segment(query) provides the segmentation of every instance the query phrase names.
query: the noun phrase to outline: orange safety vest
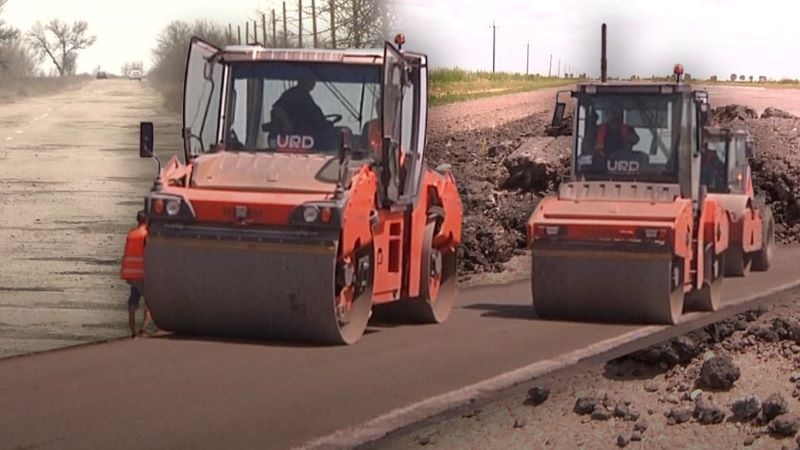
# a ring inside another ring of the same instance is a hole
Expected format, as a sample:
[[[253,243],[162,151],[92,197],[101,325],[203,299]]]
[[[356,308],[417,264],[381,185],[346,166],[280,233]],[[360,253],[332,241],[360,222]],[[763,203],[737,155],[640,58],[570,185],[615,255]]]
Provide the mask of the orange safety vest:
[[[608,127],[608,123],[602,123],[598,128],[596,138],[596,143],[595,147],[597,151],[600,155],[604,155],[604,142],[606,134]],[[630,139],[630,135],[631,127],[624,124],[620,124],[620,133],[623,141],[627,144]]]
[[[130,230],[127,235],[124,253],[121,268],[121,278],[127,281],[140,281],[144,280],[144,257],[145,243],[147,236],[147,226],[144,224]]]

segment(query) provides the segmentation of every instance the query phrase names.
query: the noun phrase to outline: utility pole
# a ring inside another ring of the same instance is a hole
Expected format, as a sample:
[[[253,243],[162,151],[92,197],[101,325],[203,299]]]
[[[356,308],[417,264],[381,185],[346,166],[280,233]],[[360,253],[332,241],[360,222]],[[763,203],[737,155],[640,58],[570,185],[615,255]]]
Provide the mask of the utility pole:
[[[283,7],[283,47],[286,48],[288,47],[288,32],[287,21],[286,6],[286,2],[284,1],[282,5]]]
[[[302,43],[303,35],[302,19],[303,13],[302,4],[302,0],[298,0],[298,43],[300,48],[304,47],[303,46],[303,41]]]
[[[241,26],[239,25],[237,25],[237,33],[238,39],[238,43],[240,46],[242,42],[241,35]]]
[[[496,53],[496,27],[494,20],[493,23],[491,27],[493,31],[493,40],[492,61],[492,72],[495,73]]]
[[[277,48],[278,47],[277,38],[277,20],[275,12],[275,11],[274,7],[271,11],[272,13],[272,44],[273,48]]]
[[[262,30],[263,40],[264,40],[263,44],[265,47],[269,46],[268,40],[267,23],[266,18],[266,14],[262,14]]]
[[[548,73],[548,78],[552,77],[551,76],[552,62],[552,54],[550,54],[549,64]]]
[[[560,74],[561,62],[560,57],[558,60],[557,77],[558,78],[560,78]]]
[[[233,28],[231,23],[229,23],[228,32],[228,37],[229,41],[233,41],[234,34],[233,33]]]
[[[315,2],[317,0],[311,0],[312,16],[312,23],[313,43],[313,47],[318,49],[318,42],[317,19],[317,14]]]
[[[334,0],[329,0],[330,14],[331,40],[332,38],[332,48],[335,49],[337,48],[336,37],[336,30],[335,11],[335,7]]]
[[[245,37],[245,44],[246,46],[249,42],[249,21],[246,22]]]
[[[527,44],[526,55],[526,75],[529,75],[529,70],[530,50],[530,43],[528,40]]]

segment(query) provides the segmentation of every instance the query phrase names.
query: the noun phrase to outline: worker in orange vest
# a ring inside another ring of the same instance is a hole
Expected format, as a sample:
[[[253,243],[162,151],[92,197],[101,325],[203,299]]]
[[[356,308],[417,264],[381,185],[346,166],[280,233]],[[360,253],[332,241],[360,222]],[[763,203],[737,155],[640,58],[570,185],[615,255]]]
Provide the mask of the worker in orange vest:
[[[147,238],[146,215],[143,211],[138,211],[137,216],[138,226],[130,230],[127,235],[124,254],[122,261],[121,274],[121,278],[130,284],[130,294],[128,302],[129,320],[129,324],[132,338],[136,338],[135,319],[135,311],[138,309],[143,290],[144,276],[144,254],[146,238]],[[142,327],[138,333],[141,334],[146,324],[150,319],[150,314],[148,309],[145,305]]]
[[[618,108],[612,108],[609,112],[609,119],[598,127],[596,135],[595,146],[596,154],[607,156],[608,153],[614,153],[620,151],[631,151],[634,145],[638,143],[640,139],[634,128],[622,122],[622,111]]]

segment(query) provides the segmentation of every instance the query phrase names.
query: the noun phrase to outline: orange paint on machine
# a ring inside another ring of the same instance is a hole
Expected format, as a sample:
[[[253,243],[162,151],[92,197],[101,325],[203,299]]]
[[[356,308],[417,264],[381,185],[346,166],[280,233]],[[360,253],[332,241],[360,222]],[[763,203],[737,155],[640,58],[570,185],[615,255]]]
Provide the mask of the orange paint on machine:
[[[188,334],[353,344],[361,338],[370,319],[406,322],[441,323],[448,318],[454,304],[458,248],[461,241],[462,207],[453,175],[447,166],[428,168],[426,158],[428,65],[426,55],[402,50],[403,38],[385,44],[383,49],[269,49],[255,45],[216,48],[195,37],[190,44],[186,70],[182,158],[174,155],[160,171],[146,200],[148,244],[144,252],[145,296],[157,326],[162,330]],[[153,158],[153,124],[143,122],[140,135],[140,156]]]

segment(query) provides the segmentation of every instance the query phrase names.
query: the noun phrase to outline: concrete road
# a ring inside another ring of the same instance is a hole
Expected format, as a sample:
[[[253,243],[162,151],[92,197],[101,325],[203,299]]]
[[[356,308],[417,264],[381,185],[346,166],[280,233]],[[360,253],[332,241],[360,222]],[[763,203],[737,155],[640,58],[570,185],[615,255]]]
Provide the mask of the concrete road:
[[[532,318],[528,283],[469,289],[459,293],[457,307],[449,321],[440,326],[372,327],[357,345],[346,347],[299,347],[277,344],[207,341],[165,337],[115,342],[0,360],[0,426],[4,448],[284,448],[364,422],[390,412],[535,363],[550,364],[568,354],[588,357],[602,350],[605,342],[632,350],[649,334],[659,333],[659,339],[684,331],[681,327],[667,327],[538,321]],[[800,247],[779,248],[774,266],[768,273],[754,273],[747,279],[726,279],[725,305],[732,305],[753,295],[800,278],[795,262],[800,256]],[[708,315],[693,313],[686,320],[697,321]],[[388,420],[383,426],[402,425]]]
[[[0,357],[26,353],[125,335],[127,326],[125,283],[119,279],[119,263],[127,230],[135,224],[135,216],[155,175],[155,162],[138,158],[138,123],[142,120],[153,120],[160,124],[156,131],[162,155],[174,152],[180,131],[174,116],[164,113],[159,95],[145,83],[123,80],[96,80],[57,95],[31,98],[15,103],[0,105],[0,252],[4,256],[0,270]]]

